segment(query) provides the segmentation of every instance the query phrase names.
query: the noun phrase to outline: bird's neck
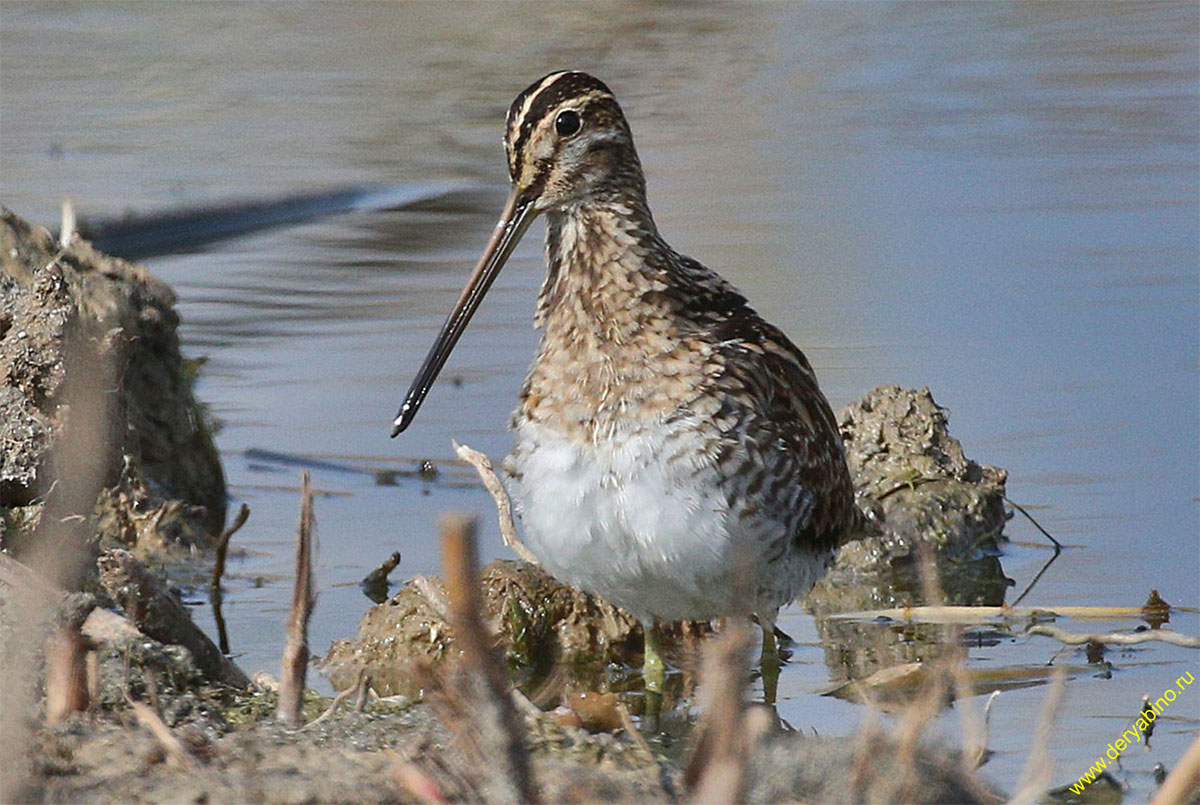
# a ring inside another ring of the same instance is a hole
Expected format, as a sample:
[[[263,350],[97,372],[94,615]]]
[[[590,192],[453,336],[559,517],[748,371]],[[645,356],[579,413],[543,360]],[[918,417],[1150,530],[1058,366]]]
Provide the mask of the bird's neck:
[[[668,269],[666,257],[671,251],[661,239],[644,198],[635,196],[580,204],[546,213],[546,251],[547,275],[538,299],[535,325],[548,331],[565,327],[589,330],[594,335],[622,340],[629,329],[635,327],[638,315],[652,312],[653,305],[647,305],[656,290],[663,290]]]
[[[663,416],[691,397],[711,372],[709,345],[689,340],[681,330],[674,301],[679,291],[675,281],[679,257],[662,241],[645,204],[616,202],[581,205],[547,215],[547,278],[539,298],[536,324],[544,330],[541,345],[523,390],[518,419],[548,424],[576,438],[594,440],[618,429]]]

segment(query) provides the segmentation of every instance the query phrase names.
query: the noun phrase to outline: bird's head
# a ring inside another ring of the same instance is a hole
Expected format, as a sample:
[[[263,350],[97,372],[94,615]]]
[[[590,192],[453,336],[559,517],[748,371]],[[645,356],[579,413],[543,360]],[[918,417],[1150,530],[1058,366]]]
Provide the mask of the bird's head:
[[[581,71],[558,71],[539,79],[518,95],[508,111],[505,141],[511,185],[508,199],[496,227],[478,263],[413,382],[392,427],[393,437],[407,428],[478,305],[530,224],[540,213],[568,208],[578,204],[629,201],[644,198],[644,179],[627,121],[611,91],[603,82]]]
[[[505,142],[512,188],[523,203],[540,212],[575,204],[621,197],[633,192],[644,192],[644,181],[629,126],[613,94],[603,82],[584,72],[562,71],[549,74],[528,87],[515,99],[508,112]]]

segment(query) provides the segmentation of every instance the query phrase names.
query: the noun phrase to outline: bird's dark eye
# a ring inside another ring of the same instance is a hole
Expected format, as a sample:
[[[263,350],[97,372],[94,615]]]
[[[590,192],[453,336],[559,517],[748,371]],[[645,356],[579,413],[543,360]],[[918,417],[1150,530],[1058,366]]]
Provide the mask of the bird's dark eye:
[[[582,126],[582,121],[580,115],[573,110],[565,110],[558,115],[555,122],[555,128],[558,135],[564,137],[571,136],[579,132]]]

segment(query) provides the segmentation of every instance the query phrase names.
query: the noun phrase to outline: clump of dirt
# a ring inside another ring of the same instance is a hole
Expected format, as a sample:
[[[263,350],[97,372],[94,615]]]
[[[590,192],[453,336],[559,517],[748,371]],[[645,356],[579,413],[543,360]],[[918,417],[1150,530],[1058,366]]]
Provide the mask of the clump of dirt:
[[[632,616],[597,597],[561,584],[539,567],[525,562],[498,559],[484,568],[480,578],[485,612],[506,649],[510,670],[519,683],[534,687],[554,673],[560,682],[588,690],[607,689],[611,667],[636,666],[642,647],[641,625]],[[335,641],[318,665],[338,690],[352,686],[361,668],[371,677],[373,688],[381,695],[419,696],[417,664],[436,669],[459,654],[446,614],[445,591],[440,579],[420,577],[409,582],[387,601],[366,611],[355,638]],[[708,624],[686,623],[664,626],[663,643],[669,653],[685,652],[693,637],[709,632]]]
[[[1004,526],[1011,515],[1004,506],[1007,471],[967,459],[959,440],[949,435],[947,412],[935,402],[930,392],[883,385],[844,409],[838,416],[858,502],[877,526],[878,534],[849,542],[839,548],[833,566],[805,601],[818,614],[922,603],[925,598],[916,563],[921,552],[934,559],[947,604],[994,605],[1001,603],[1010,581],[1004,576],[998,559]]]
[[[136,548],[144,554],[205,546],[223,527],[226,510],[224,478],[207,414],[192,394],[195,367],[180,355],[173,291],[142,268],[100,253],[76,237],[65,249],[46,232],[0,207],[0,548],[19,557],[32,543],[43,509],[63,493],[51,459],[55,448],[70,430],[72,399],[66,398],[68,367],[112,366],[114,382],[111,389],[82,389],[82,393],[110,395],[112,420],[103,434],[91,434],[102,453],[100,465],[102,491],[93,509],[63,512],[63,516],[88,518],[92,551],[113,546]]]

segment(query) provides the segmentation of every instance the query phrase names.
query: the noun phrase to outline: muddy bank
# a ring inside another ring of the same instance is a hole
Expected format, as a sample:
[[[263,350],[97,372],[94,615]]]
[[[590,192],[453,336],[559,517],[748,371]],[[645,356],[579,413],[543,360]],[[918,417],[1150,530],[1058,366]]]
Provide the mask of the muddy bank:
[[[226,510],[225,480],[212,438],[210,417],[191,391],[197,366],[181,357],[172,289],[141,268],[102,254],[77,237],[64,248],[44,229],[27,223],[6,209],[0,209],[0,486],[0,548],[15,556],[25,556],[36,541],[44,510],[52,510],[60,522],[84,522],[79,538],[92,558],[104,547],[123,546],[144,554],[186,552],[206,547],[223,526]],[[77,477],[86,465],[88,478]]]
[[[224,685],[185,648],[158,641],[130,623],[139,606],[124,600],[126,619],[96,606],[93,596],[68,596],[58,608],[83,622],[77,636],[87,652],[87,692],[80,712],[53,718],[47,705],[56,675],[46,677],[47,698],[28,713],[28,773],[13,780],[18,764],[0,772],[4,792],[17,800],[55,802],[310,802],[511,801],[511,780],[497,774],[493,761],[501,745],[512,746],[528,770],[528,789],[545,802],[688,802],[735,770],[742,799],[750,802],[888,800],[898,795],[915,802],[993,802],[1001,799],[946,748],[869,728],[854,740],[807,737],[780,727],[771,708],[745,706],[740,651],[731,651],[730,680],[723,684],[706,660],[703,680],[712,678],[705,710],[713,714],[682,739],[643,737],[624,716],[581,718],[584,708],[542,711],[521,698],[511,703],[518,715],[511,732],[497,735],[480,716],[499,701],[477,682],[484,674],[476,659],[454,657],[438,669],[428,665],[415,671],[425,686],[425,701],[365,696],[341,704],[306,692],[299,730],[276,722],[277,686],[261,673],[252,685]],[[722,750],[713,747],[730,734],[741,736]],[[118,550],[101,557],[101,565],[111,565]],[[674,717],[691,720],[683,703]]]

